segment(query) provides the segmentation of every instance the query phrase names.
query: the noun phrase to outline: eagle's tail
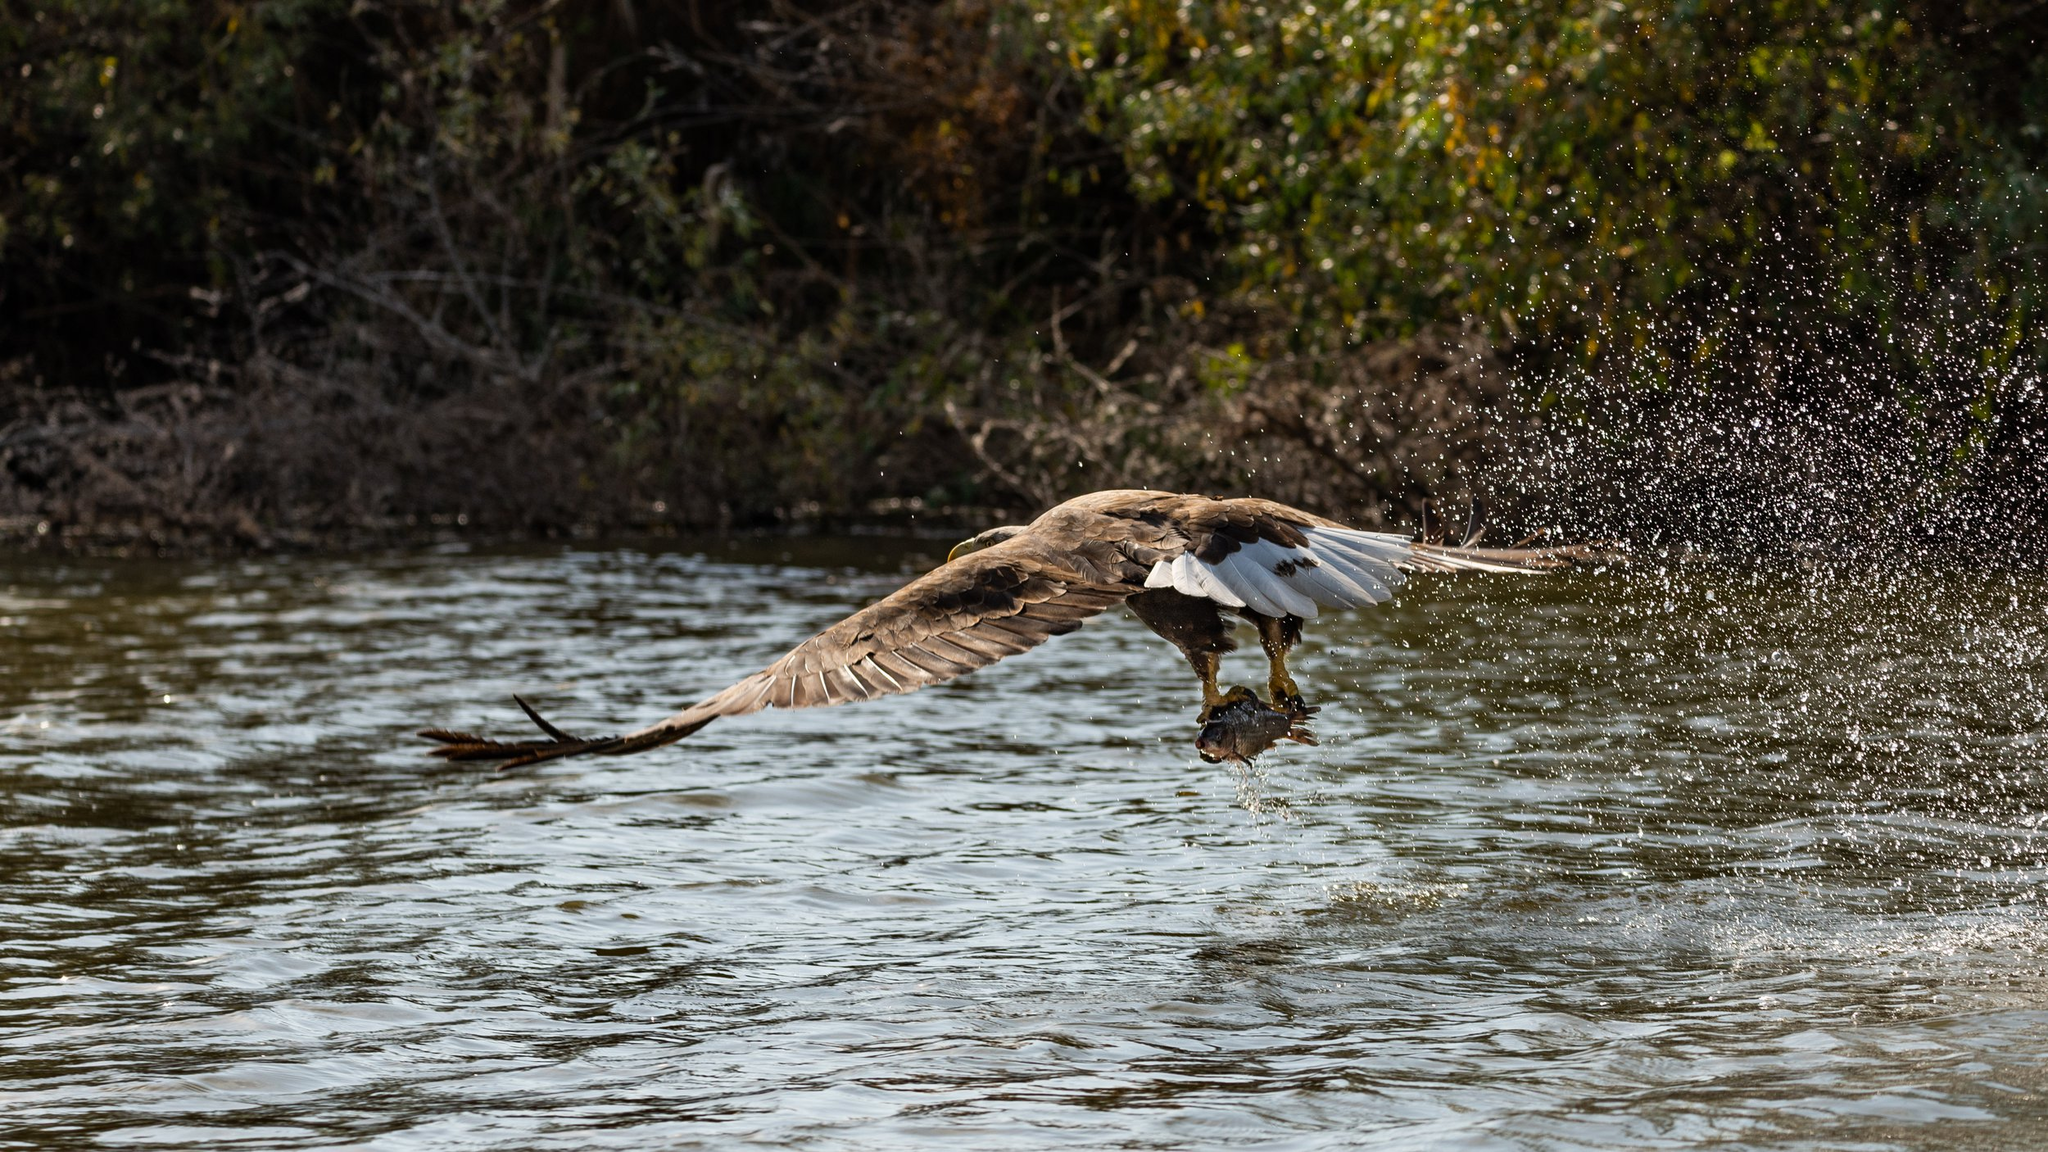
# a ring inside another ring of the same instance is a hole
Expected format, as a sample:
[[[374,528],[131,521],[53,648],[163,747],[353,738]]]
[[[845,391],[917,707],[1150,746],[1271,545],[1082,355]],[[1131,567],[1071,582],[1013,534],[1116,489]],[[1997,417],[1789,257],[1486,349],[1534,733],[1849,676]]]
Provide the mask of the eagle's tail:
[[[552,725],[521,697],[513,696],[516,703],[549,739],[523,742],[501,742],[470,733],[441,729],[424,729],[417,734],[439,743],[428,755],[456,761],[499,761],[499,770],[521,767],[554,759],[584,755],[617,755],[641,751],[682,739],[718,718],[715,713],[682,723],[669,722],[634,733],[586,739],[573,736]]]

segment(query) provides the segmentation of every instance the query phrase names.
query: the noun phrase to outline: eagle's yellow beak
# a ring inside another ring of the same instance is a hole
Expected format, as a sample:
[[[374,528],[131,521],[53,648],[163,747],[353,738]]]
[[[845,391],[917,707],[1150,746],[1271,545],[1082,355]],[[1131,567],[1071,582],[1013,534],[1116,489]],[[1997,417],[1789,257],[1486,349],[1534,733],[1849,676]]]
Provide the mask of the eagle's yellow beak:
[[[948,553],[947,561],[951,562],[969,554],[1006,542],[1028,529],[1018,526],[1000,526],[985,530],[958,544]]]

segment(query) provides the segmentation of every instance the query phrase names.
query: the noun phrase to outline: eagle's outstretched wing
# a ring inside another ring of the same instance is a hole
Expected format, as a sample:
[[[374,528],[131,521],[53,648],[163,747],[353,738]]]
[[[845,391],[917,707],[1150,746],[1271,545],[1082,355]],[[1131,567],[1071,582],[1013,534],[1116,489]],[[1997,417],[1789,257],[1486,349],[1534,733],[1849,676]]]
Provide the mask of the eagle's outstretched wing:
[[[840,704],[907,692],[976,670],[1079,627],[1083,620],[1118,604],[1142,587],[1133,582],[1104,582],[1046,555],[1033,541],[1011,541],[950,562],[809,639],[766,668],[653,725],[623,735],[586,739],[569,736],[545,721],[521,699],[520,705],[550,740],[505,743],[462,732],[430,728],[420,735],[441,743],[431,754],[454,760],[499,760],[509,768],[578,754],[624,754],[680,740],[719,718],[749,714],[767,708],[796,708]]]
[[[1350,528],[1276,502],[1143,491],[1109,491],[1083,496],[1057,506],[1003,542],[953,560],[800,645],[768,667],[653,725],[618,736],[584,739],[563,733],[518,701],[548,740],[501,742],[464,732],[428,728],[420,734],[440,744],[431,753],[448,759],[502,761],[507,768],[573,755],[630,753],[680,740],[719,718],[773,709],[832,705],[903,693],[966,673],[1032,648],[1134,595],[1163,589],[1270,616],[1316,617],[1318,610],[1378,604],[1413,570],[1541,571],[1599,557],[1581,548],[1489,549],[1445,546]]]

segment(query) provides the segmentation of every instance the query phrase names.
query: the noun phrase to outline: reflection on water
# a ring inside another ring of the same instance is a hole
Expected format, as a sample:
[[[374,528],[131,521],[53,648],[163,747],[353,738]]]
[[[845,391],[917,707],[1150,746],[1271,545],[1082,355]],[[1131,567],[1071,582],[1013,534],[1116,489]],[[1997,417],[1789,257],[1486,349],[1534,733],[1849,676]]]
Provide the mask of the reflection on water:
[[[1282,747],[1247,781],[1192,754],[1193,688],[1176,654],[1120,616],[967,679],[895,701],[721,723],[674,749],[504,775],[426,760],[409,732],[424,723],[514,732],[516,690],[571,730],[639,725],[744,673],[936,558],[931,544],[868,539],[681,546],[663,551],[432,552],[338,560],[276,559],[211,565],[21,562],[0,569],[1,1144],[433,1147],[1528,1147],[2041,1145],[2048,1142],[2048,927],[2042,915],[2047,586],[2035,578],[1694,569],[1540,579],[1429,579],[1392,607],[1317,623],[1299,669],[1323,705],[1320,748]]]

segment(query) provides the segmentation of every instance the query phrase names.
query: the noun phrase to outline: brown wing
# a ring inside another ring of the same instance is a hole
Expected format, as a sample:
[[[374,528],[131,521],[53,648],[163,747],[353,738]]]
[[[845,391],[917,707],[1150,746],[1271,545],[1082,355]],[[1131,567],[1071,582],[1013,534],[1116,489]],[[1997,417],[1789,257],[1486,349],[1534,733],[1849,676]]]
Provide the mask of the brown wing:
[[[1106,523],[1088,534],[1117,539],[1125,553],[1148,564],[1190,553],[1210,562],[1243,546],[1263,541],[1288,546],[1300,546],[1304,527],[1336,526],[1336,522],[1274,501],[1258,498],[1215,498],[1201,495],[1115,489],[1077,498],[1047,514],[1048,521],[1068,510]]]
[[[944,565],[811,638],[768,667],[654,725],[620,736],[583,740],[563,733],[520,704],[552,740],[505,744],[465,733],[434,729],[420,734],[441,743],[431,754],[458,760],[504,760],[509,767],[578,754],[622,754],[679,740],[718,718],[749,714],[769,707],[797,708],[840,704],[907,692],[978,669],[1067,632],[1139,590],[1135,582],[1115,582],[1130,573],[1086,573],[1063,561],[1057,542],[1022,536]]]
[[[698,707],[718,703],[719,715],[738,715],[768,707],[793,708],[840,704],[907,692],[978,669],[1078,628],[1083,620],[1121,602],[1137,588],[1085,582],[1077,573],[1055,569],[1029,549],[999,545],[937,569],[798,646],[776,662]]]

